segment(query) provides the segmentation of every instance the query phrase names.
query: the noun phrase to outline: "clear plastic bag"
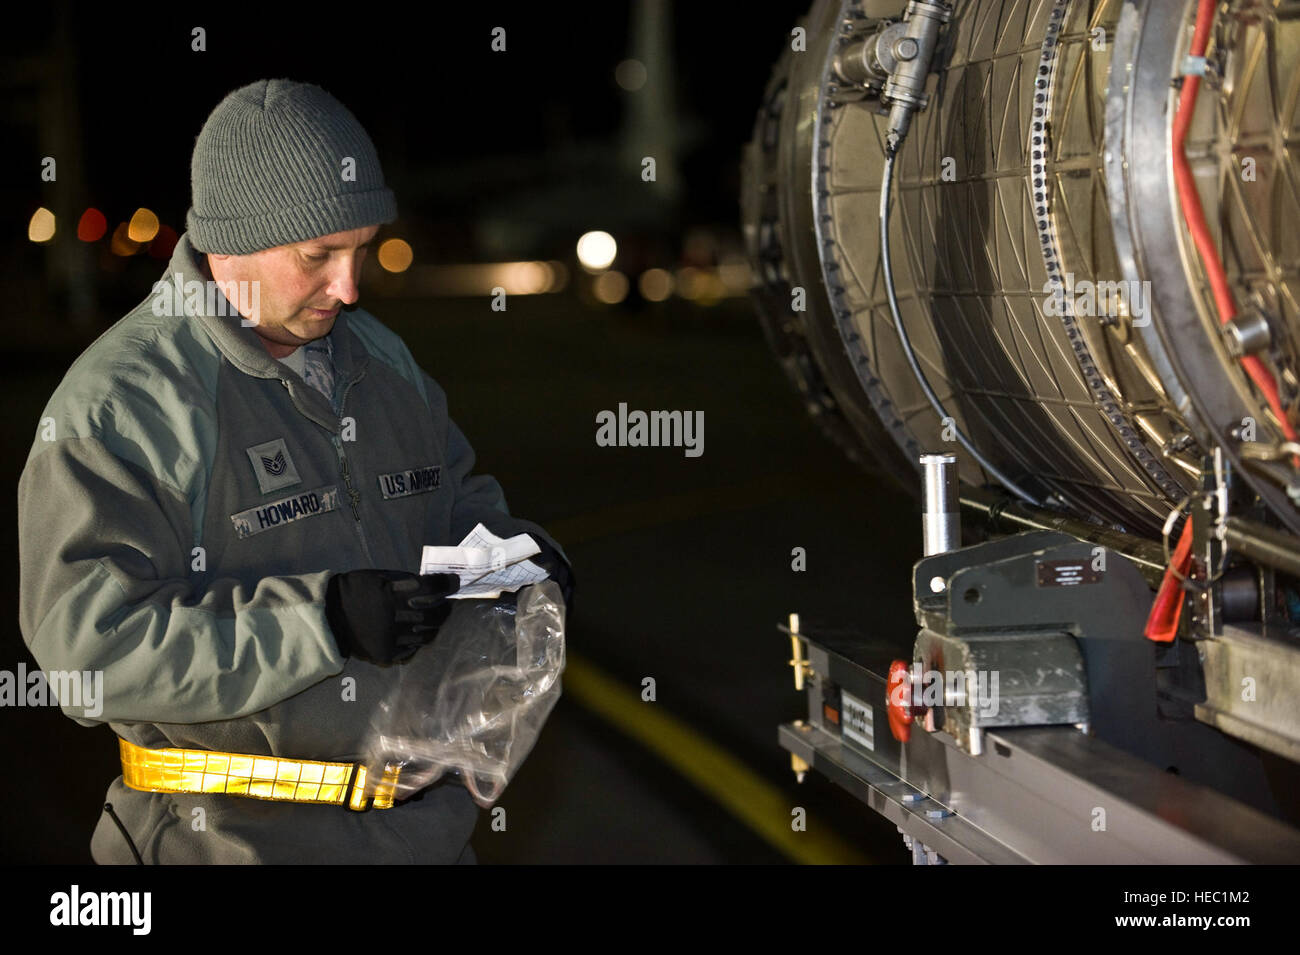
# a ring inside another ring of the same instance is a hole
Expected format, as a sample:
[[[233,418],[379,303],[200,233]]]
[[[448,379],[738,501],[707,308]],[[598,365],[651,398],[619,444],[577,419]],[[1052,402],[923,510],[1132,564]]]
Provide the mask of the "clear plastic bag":
[[[563,598],[555,581],[547,580],[493,600],[459,600],[434,641],[404,664],[395,692],[375,708],[364,757],[369,779],[380,780],[386,770],[400,769],[393,795],[397,800],[410,797],[448,773],[457,773],[477,803],[486,808],[496,801],[530,751],[561,692],[560,677],[565,661]]]

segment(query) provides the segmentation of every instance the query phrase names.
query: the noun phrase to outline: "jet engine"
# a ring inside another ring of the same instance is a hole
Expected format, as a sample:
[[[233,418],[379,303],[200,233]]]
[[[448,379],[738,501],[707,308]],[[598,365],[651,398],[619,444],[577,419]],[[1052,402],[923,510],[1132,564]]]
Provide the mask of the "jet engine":
[[[1294,784],[1300,749],[1300,436],[1300,3],[1282,0],[817,0],[789,37],[764,96],[743,162],[742,213],[760,320],[773,349],[818,425],[859,464],[920,492],[926,557],[912,569],[918,627],[910,658],[877,633],[848,640],[788,626],[797,684],[809,694],[809,717],[780,728],[797,771],[822,770],[898,823],[917,861],[1300,860]],[[1108,805],[1151,834],[1138,841],[1075,838],[1081,815]],[[1001,700],[985,706],[994,673]],[[1097,778],[1121,781],[1097,796]]]

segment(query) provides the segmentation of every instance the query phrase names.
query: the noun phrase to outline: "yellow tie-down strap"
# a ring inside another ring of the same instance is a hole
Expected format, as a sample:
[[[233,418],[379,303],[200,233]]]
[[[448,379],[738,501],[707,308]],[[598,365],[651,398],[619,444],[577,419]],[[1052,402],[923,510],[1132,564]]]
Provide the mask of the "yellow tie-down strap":
[[[335,805],[346,805],[353,810],[392,808],[400,767],[388,764],[382,777],[367,794],[367,767],[354,763],[336,763],[185,749],[145,749],[119,737],[123,782],[131,788],[148,792],[181,793],[216,793],[287,802]]]

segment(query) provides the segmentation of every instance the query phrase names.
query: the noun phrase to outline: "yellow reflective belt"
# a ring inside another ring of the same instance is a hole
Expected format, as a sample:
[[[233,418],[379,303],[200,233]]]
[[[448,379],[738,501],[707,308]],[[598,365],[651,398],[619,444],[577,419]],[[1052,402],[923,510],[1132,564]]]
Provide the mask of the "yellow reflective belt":
[[[400,768],[389,763],[383,776],[373,787],[373,800],[366,792],[367,771],[363,764],[337,763],[182,749],[145,749],[119,737],[123,782],[131,788],[148,792],[179,793],[216,793],[287,802],[349,806],[353,810],[392,808]]]

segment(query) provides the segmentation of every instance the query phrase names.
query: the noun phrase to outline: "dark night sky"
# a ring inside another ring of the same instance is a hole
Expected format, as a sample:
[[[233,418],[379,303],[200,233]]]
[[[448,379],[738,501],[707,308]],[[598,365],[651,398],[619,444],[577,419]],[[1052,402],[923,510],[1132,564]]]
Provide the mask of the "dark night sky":
[[[349,18],[339,6],[303,7],[303,12],[161,8],[76,5],[70,16],[90,194],[112,220],[121,220],[139,205],[150,205],[167,222],[178,222],[188,204],[190,151],[205,116],[227,91],[258,78],[280,76],[319,83],[343,100],[372,132],[395,187],[400,188],[402,170],[462,169],[488,156],[528,164],[563,142],[610,140],[619,126],[623,93],[613,81],[613,67],[628,55],[630,5],[614,2],[562,4],[417,5],[404,12],[387,5]],[[684,160],[685,221],[734,223],[739,147],[748,139],[761,92],[791,26],[807,9],[807,0],[744,7],[719,2],[680,4],[673,12],[678,107],[674,121],[698,134]],[[7,177],[10,213],[25,219],[40,200],[36,130],[19,125],[6,161],[20,163],[19,175]],[[10,38],[9,53],[37,57],[49,47],[57,11],[34,14],[38,22]],[[503,186],[487,175],[461,194],[466,207]],[[489,49],[493,26],[507,29],[507,54]],[[207,53],[191,51],[192,27],[207,29]],[[471,211],[441,208],[439,215]]]

